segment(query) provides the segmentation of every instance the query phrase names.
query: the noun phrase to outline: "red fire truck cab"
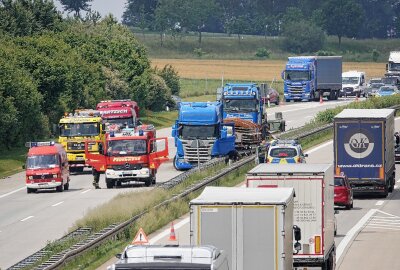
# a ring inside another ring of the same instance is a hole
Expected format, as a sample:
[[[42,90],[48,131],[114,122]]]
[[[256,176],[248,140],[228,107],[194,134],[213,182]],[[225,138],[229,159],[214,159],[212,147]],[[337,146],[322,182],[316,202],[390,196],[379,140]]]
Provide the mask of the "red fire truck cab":
[[[26,170],[26,181],[27,193],[35,192],[39,189],[50,189],[55,188],[59,192],[69,189],[69,169],[66,151],[61,144],[57,144],[54,142],[29,142],[25,145],[30,148],[28,152],[26,164],[23,166]]]
[[[107,130],[113,131],[117,131],[120,127],[125,126],[136,126],[139,116],[139,108],[136,102],[129,99],[123,100],[110,100],[102,101],[98,103],[96,108],[100,113],[107,127]]]
[[[107,134],[105,143],[100,141],[96,141],[101,149],[100,154],[96,154],[88,152],[88,144],[94,141],[86,141],[85,146],[86,162],[93,167],[93,175],[98,173],[105,174],[105,179],[107,188],[119,187],[123,183],[134,181],[144,182],[147,187],[156,183],[156,176],[157,170],[161,163],[168,160],[168,138],[155,138],[155,128],[151,125],[141,125],[133,129],[124,129],[117,133],[111,132]]]

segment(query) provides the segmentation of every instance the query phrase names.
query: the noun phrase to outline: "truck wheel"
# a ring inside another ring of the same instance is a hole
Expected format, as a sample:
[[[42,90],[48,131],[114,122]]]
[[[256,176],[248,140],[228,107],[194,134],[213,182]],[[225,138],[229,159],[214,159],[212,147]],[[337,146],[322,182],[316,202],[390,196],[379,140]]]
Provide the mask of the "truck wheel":
[[[76,167],[76,172],[78,173],[82,173],[84,171],[84,167]]]
[[[31,188],[27,188],[27,193],[30,194],[28,193],[32,193],[36,192],[36,189]]]
[[[106,186],[109,190],[110,189],[114,187],[114,181],[115,180],[106,178],[105,181],[106,179]]]
[[[57,185],[56,190],[58,192],[63,192],[64,188],[64,185],[62,184],[58,186]]]
[[[145,182],[145,186],[147,187],[151,186],[153,179],[152,181],[152,177],[150,177],[146,179]]]
[[[115,184],[116,187],[121,187],[122,186],[122,182],[120,181],[116,181]]]
[[[278,96],[276,99],[275,105],[277,105],[278,107],[280,99]]]
[[[65,191],[69,190],[69,181],[65,184],[64,185],[64,190],[67,190]]]

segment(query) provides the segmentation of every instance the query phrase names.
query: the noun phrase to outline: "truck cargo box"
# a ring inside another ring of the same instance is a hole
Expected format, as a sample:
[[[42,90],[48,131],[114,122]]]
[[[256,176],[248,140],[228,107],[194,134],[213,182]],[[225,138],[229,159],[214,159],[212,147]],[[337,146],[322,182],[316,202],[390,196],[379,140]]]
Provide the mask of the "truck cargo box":
[[[272,190],[277,187],[293,187],[295,191],[294,208],[294,216],[293,223],[302,229],[302,248],[298,254],[293,256],[295,266],[321,266],[330,262],[334,257],[334,205],[333,168],[331,164],[260,164],[247,173],[246,178],[246,183],[247,187],[254,188],[258,187],[263,190]]]
[[[335,173],[338,174],[343,173],[347,175],[353,188],[355,193],[368,192],[379,192],[385,195],[389,191],[393,190],[395,179],[394,126],[394,109],[346,109],[334,117],[334,151]]]
[[[226,252],[231,270],[256,270],[267,269],[271,270],[292,269],[293,237],[292,227],[293,209],[293,200],[294,192],[293,188],[286,188],[271,190],[213,187],[206,187],[200,196],[190,202],[191,245],[212,245],[218,247]]]

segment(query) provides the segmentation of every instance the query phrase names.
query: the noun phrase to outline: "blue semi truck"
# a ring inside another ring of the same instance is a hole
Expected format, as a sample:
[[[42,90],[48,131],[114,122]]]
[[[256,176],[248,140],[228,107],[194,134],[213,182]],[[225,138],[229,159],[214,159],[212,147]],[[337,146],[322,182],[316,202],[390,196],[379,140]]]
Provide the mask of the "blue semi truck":
[[[328,100],[338,100],[339,92],[342,87],[342,56],[300,56],[298,57],[288,57],[288,61],[282,74],[282,78],[284,81],[284,97],[286,102],[293,100],[304,100],[306,101],[319,100],[321,95],[328,98]]]
[[[236,155],[234,129],[232,124],[223,124],[223,116],[222,104],[219,102],[181,102],[180,104],[178,117],[172,129],[172,137],[174,137],[175,143],[177,150],[174,160],[174,167],[179,170],[184,170],[191,169],[194,165],[198,165],[207,161],[214,157],[232,155]]]
[[[386,197],[389,192],[393,191],[395,180],[394,127],[394,109],[346,109],[334,117],[334,154],[335,174],[339,175],[343,172],[348,178],[355,194],[366,193],[372,193],[379,194]]]

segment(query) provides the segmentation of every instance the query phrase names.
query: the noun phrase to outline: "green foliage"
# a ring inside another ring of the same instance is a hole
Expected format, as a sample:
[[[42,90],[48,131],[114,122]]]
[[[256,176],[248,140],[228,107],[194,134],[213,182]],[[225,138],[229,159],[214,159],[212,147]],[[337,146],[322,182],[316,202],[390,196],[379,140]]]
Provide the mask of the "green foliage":
[[[172,95],[176,95],[179,96],[181,87],[179,78],[178,73],[171,65],[167,65],[161,70],[156,70],[156,71],[160,77],[161,76],[164,80],[166,84],[169,88],[171,92]]]
[[[40,32],[57,30],[61,25],[61,16],[56,11],[56,9],[52,1],[44,0],[0,0],[0,30],[4,31],[4,32],[14,36],[25,36]]]
[[[256,57],[263,58],[269,58],[271,54],[271,50],[270,52],[267,48],[258,48],[255,54]]]
[[[204,55],[205,55],[205,52],[201,49],[203,48],[194,48],[193,52],[196,56],[200,58]]]
[[[372,55],[372,59],[374,62],[378,62],[377,61],[380,55],[380,52],[378,50],[374,49],[373,48],[371,55]]]
[[[330,51],[321,50],[317,51],[316,55],[319,56],[331,56],[336,55],[336,53],[331,51]]]
[[[320,50],[323,46],[325,42],[326,37],[322,29],[314,24],[304,20],[295,22],[295,21],[289,23],[285,25],[284,34],[283,47],[287,50],[295,53],[314,52]]]
[[[94,0],[59,0],[60,2],[63,6],[64,10],[70,13],[70,12],[74,12],[76,17],[80,17],[80,11],[88,11],[90,10],[90,6],[89,2],[91,2]]]

